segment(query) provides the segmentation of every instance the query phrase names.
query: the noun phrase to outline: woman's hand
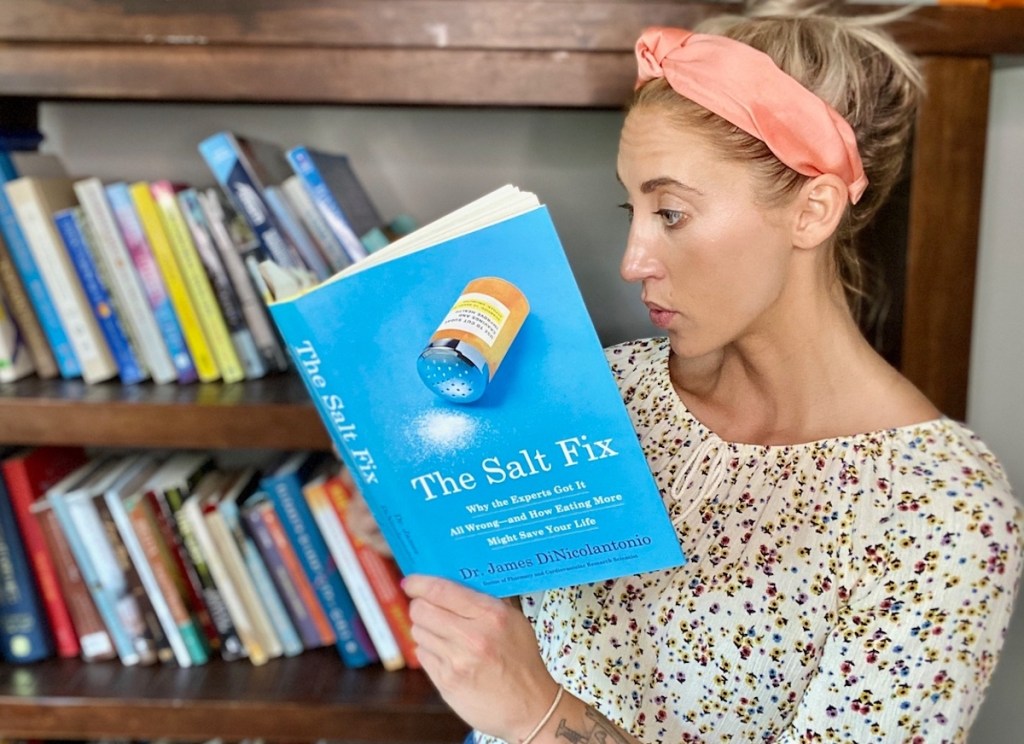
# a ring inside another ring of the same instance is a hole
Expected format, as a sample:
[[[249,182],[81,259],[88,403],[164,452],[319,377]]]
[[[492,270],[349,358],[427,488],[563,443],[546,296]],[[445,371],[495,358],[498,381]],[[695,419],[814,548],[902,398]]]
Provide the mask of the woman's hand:
[[[404,579],[403,587],[411,600],[412,635],[418,645],[417,654],[424,668],[444,699],[459,716],[477,730],[514,742],[523,739],[544,715],[553,700],[558,687],[548,672],[540,656],[533,631],[528,621],[511,601],[494,598],[445,579],[416,575]]]

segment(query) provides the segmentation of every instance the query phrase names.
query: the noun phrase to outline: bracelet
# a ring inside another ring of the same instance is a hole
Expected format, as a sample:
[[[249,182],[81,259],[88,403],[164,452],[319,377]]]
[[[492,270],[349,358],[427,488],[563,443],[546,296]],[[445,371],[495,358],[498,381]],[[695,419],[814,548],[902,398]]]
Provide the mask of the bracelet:
[[[562,698],[564,690],[561,686],[559,686],[554,699],[550,707],[535,727],[525,738],[521,740],[520,744],[530,744],[536,737],[552,717]]]

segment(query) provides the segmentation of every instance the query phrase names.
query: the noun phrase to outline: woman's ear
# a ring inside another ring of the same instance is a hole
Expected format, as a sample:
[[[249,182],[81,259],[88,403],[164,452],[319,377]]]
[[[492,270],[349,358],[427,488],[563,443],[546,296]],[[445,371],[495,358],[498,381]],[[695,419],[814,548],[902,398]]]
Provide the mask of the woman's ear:
[[[845,183],[837,176],[832,174],[824,174],[808,180],[801,188],[796,203],[796,219],[794,225],[793,244],[800,248],[813,248],[827,241],[836,231],[845,212],[848,202],[848,190]]]

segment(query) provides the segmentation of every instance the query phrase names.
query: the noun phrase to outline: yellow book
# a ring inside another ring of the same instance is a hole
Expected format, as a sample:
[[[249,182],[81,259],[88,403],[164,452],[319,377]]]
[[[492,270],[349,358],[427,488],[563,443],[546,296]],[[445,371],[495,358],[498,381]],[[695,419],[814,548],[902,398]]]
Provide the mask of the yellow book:
[[[151,183],[150,189],[162,218],[165,230],[182,274],[186,286],[224,382],[235,382],[244,379],[245,372],[235,348],[221,309],[206,272],[192,239],[188,225],[181,211],[173,184],[165,179]]]
[[[200,381],[209,382],[219,379],[221,374],[185,282],[148,182],[135,182],[130,187],[131,197],[165,283]]]

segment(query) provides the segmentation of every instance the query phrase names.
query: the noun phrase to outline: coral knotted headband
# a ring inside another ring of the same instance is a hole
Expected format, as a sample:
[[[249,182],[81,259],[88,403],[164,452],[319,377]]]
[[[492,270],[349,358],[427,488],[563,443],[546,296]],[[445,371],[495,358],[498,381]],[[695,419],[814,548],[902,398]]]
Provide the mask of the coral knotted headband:
[[[800,174],[812,177],[828,173],[839,177],[847,184],[850,202],[856,204],[868,184],[851,126],[835,109],[778,67],[768,55],[746,44],[726,37],[696,33],[680,28],[655,27],[646,30],[635,44],[638,69],[637,89],[650,80],[664,77],[672,89],[765,143],[781,162]]]

